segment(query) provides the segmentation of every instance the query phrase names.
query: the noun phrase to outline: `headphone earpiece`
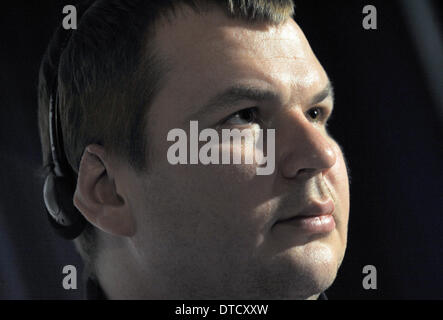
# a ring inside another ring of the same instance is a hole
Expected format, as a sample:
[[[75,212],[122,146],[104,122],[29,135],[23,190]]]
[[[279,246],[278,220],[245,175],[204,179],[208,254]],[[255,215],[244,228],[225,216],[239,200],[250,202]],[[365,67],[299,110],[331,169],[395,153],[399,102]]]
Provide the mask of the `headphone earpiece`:
[[[79,236],[85,227],[86,221],[83,216],[74,205],[72,197],[74,193],[72,182],[65,177],[56,176],[53,172],[50,172],[45,181],[43,191],[44,200],[49,220],[56,231],[59,235],[66,239],[73,239]]]

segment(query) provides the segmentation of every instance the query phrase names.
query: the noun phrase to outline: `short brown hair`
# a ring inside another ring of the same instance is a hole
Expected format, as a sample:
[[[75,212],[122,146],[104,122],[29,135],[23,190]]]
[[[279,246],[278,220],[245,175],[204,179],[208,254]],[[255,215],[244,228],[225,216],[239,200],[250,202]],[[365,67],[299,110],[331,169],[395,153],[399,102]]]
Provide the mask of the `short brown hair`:
[[[168,0],[96,0],[87,10],[60,56],[60,41],[56,34],[51,41],[43,58],[40,70],[38,91],[39,99],[39,125],[44,167],[50,167],[51,161],[48,126],[48,108],[53,78],[56,74],[64,149],[68,161],[74,172],[78,172],[80,160],[85,148],[88,144],[96,143],[104,146],[107,151],[124,159],[136,170],[146,170],[147,141],[144,133],[149,105],[161,87],[162,79],[167,69],[166,63],[156,53],[150,42],[155,31],[155,23],[162,17],[174,12],[181,5],[187,5],[200,14],[205,4],[216,4],[225,11],[228,16],[247,20],[252,22],[263,21],[277,24],[293,16],[294,8],[292,0]],[[78,249],[89,268],[94,252],[94,228],[89,224],[76,243]]]

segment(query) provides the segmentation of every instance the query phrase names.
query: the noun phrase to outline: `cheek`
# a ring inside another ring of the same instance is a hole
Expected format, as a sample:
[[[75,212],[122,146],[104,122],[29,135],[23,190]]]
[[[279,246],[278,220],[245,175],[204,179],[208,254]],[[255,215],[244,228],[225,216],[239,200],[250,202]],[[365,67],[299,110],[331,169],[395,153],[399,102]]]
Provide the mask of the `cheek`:
[[[217,268],[228,269],[233,265],[240,264],[245,264],[261,240],[261,226],[263,222],[263,208],[257,208],[257,199],[254,195],[252,186],[245,181],[244,177],[248,177],[248,169],[240,165],[225,165],[203,166],[180,165],[163,168],[163,174],[154,180],[155,184],[162,183],[166,186],[161,192],[154,191],[156,195],[155,207],[150,208],[149,221],[145,221],[145,234],[149,234],[149,239],[142,239],[146,244],[162,242],[162,247],[150,248],[149,252],[153,252],[149,258],[164,260],[165,265],[169,260],[169,252],[176,252],[173,259],[185,265],[192,264],[218,266]]]
[[[169,168],[167,175],[176,181],[174,188],[174,194],[180,194],[181,201],[176,205],[180,207],[180,231],[184,238],[191,236],[195,238],[194,244],[200,242],[199,249],[207,252],[214,250],[211,256],[219,252],[225,252],[229,249],[230,254],[238,259],[247,259],[247,253],[253,252],[255,247],[262,241],[262,229],[268,218],[266,214],[269,209],[266,200],[272,186],[268,176],[257,176],[255,165],[229,165],[188,166],[186,165]]]
[[[349,189],[349,183],[346,165],[343,154],[340,148],[335,143],[334,149],[337,156],[337,160],[333,167],[330,169],[325,177],[328,183],[335,198],[337,206],[339,218],[343,228],[343,231],[347,230],[347,226],[349,215],[350,202]]]
[[[162,172],[156,180],[164,186],[160,193],[157,186],[152,186],[157,196],[161,200],[163,210],[168,211],[168,216],[179,221],[186,232],[192,232],[193,225],[198,224],[202,229],[206,228],[212,232],[224,232],[236,229],[238,233],[248,225],[252,224],[254,217],[250,215],[260,198],[260,190],[254,190],[256,174],[254,165],[235,164],[223,165],[173,165],[165,164],[161,169],[156,168],[157,172]]]

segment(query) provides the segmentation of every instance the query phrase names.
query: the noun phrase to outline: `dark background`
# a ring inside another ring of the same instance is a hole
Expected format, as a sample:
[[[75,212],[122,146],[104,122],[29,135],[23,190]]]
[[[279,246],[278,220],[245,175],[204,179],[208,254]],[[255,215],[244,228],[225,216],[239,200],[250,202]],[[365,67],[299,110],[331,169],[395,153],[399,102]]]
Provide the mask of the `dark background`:
[[[443,102],[441,98],[443,83],[431,75],[442,66],[443,57],[438,55],[438,43],[419,27],[411,28],[411,18],[405,10],[405,1],[341,1],[305,0],[296,2],[296,20],[301,26],[334,84],[336,92],[336,108],[331,123],[330,131],[343,147],[351,169],[351,210],[347,253],[336,282],[327,292],[330,299],[443,299],[443,223],[442,118]],[[35,174],[42,160],[37,127],[37,77],[40,60],[54,28],[62,19],[62,7],[70,1],[15,1],[9,4],[3,3],[0,12],[0,206],[0,299],[80,299],[84,285],[80,282],[81,262],[70,242],[57,238],[47,223],[42,198],[42,182]],[[67,291],[62,288],[62,267],[68,264],[78,266],[79,289]],[[367,4],[375,5],[378,13],[378,30],[362,29],[362,8]],[[377,290],[364,290],[362,286],[362,268],[369,263],[377,268]],[[441,39],[442,1],[415,1],[432,5]],[[426,68],[426,63],[433,60],[421,50],[420,41],[431,41],[431,54],[438,63]],[[421,27],[430,19],[423,15],[418,21]]]

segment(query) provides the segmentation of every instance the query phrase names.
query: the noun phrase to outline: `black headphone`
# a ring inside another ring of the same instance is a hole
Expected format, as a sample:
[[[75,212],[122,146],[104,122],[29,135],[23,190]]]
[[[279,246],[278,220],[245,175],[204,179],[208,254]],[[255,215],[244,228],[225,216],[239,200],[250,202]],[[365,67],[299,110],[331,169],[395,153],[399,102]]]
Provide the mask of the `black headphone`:
[[[59,110],[58,87],[58,69],[61,56],[71,37],[73,30],[65,30],[60,26],[58,32],[61,32],[62,41],[58,51],[58,55],[55,65],[53,83],[49,103],[49,123],[48,121],[52,163],[51,170],[45,180],[43,191],[44,201],[50,223],[59,235],[66,239],[73,239],[79,236],[86,226],[86,220],[73,203],[74,186],[76,185],[77,176],[69,164],[64,150],[63,139]],[[94,1],[88,1],[80,6],[82,14]],[[80,22],[80,14],[78,20]],[[59,38],[56,36],[54,40]]]

